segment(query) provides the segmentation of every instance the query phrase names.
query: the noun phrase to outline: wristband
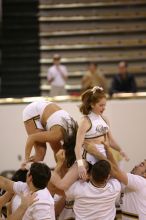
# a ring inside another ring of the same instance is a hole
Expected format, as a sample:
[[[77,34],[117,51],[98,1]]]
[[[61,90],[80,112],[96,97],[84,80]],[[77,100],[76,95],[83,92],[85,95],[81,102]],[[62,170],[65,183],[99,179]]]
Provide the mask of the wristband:
[[[84,166],[83,160],[81,159],[79,160],[77,160],[78,167],[83,166]]]

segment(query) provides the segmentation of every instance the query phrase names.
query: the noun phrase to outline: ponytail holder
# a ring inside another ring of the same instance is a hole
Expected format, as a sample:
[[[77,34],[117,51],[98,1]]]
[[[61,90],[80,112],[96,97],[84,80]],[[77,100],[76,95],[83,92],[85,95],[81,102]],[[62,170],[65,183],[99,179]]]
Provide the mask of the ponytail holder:
[[[94,95],[95,93],[95,92],[99,90],[99,91],[103,91],[103,88],[98,86],[94,86],[91,90],[93,93]]]

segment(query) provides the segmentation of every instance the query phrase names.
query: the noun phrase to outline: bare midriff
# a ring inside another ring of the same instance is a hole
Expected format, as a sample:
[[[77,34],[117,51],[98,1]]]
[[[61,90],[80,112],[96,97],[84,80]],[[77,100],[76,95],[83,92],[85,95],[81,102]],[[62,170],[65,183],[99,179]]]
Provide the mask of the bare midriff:
[[[94,138],[90,138],[88,140],[88,138],[84,140],[86,141],[93,144],[101,144],[105,141],[105,137],[107,136],[104,135],[99,137]]]

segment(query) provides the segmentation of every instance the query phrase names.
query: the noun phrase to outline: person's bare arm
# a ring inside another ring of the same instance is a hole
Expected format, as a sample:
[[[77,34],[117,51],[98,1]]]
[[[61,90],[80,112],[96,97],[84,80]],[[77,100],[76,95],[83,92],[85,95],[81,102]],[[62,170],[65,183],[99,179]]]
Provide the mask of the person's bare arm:
[[[85,143],[85,147],[88,152],[96,157],[97,159],[102,160],[107,160],[111,165],[111,176],[112,176],[117,179],[121,182],[125,184],[126,185],[128,184],[128,180],[127,175],[126,173],[120,170],[114,158],[107,142],[103,142],[103,143],[105,147],[107,158],[98,151],[95,147],[95,146],[90,143],[86,142]]]
[[[66,72],[63,72],[59,65],[56,65],[56,67],[58,71],[63,79],[64,80],[66,81],[68,77],[66,66],[64,71]]]
[[[30,206],[35,202],[39,200],[37,198],[36,200],[36,195],[34,194],[29,194],[26,196],[21,195],[21,203],[20,205],[15,212],[8,217],[7,220],[22,220],[23,216],[24,216],[25,212],[29,206]]]
[[[14,181],[10,180],[9,179],[2,176],[0,176],[0,188],[5,190],[6,191],[11,192],[9,193],[14,193],[13,188]]]
[[[42,143],[47,143],[45,142],[53,143],[61,140],[62,138],[62,133],[60,129],[57,129],[55,132],[55,129],[51,129],[53,130],[47,131],[39,132],[28,136],[25,149],[25,160],[28,161],[33,147],[37,142]]]
[[[61,168],[64,162],[65,156],[66,155],[62,152],[65,150],[59,150],[57,154],[57,165],[55,169],[52,173],[50,182],[58,188],[64,191],[66,191],[78,178],[79,177],[78,172],[77,164],[75,162],[65,175],[61,180],[61,178],[59,174],[58,173],[60,172],[60,168]]]
[[[65,196],[62,196],[59,200],[55,202],[55,213],[56,217],[60,215],[65,206]]]
[[[77,161],[78,160],[82,159],[82,156],[81,149],[83,145],[84,140],[86,131],[89,129],[90,125],[88,119],[85,117],[83,117],[79,125],[77,133],[76,141],[75,152]]]
[[[82,159],[82,150],[81,150],[83,145],[86,131],[90,128],[90,123],[87,117],[83,117],[79,125],[79,127],[77,133],[76,141],[75,152],[78,168],[79,177],[85,180],[86,180],[87,176],[87,172]]]
[[[119,152],[122,157],[125,158],[126,161],[129,161],[129,159],[127,155],[126,154],[122,149],[117,143],[113,137],[110,131],[108,133],[109,142],[111,147],[112,148]]]
[[[127,161],[129,160],[128,156],[126,154],[119,145],[114,138],[110,129],[109,130],[107,134],[107,136],[109,143],[110,147],[119,152],[122,157]],[[108,120],[104,115],[103,117],[104,119],[110,128],[110,125]]]
[[[115,178],[119,180],[121,182],[126,185],[128,184],[128,178],[126,173],[119,168],[116,161],[113,156],[112,152],[111,152],[108,144],[106,143],[108,142],[104,142],[105,150],[106,150],[107,158],[111,165],[111,175]]]
[[[94,144],[89,143],[91,142],[85,141],[84,144],[84,148],[87,152],[95,157],[99,160],[102,160],[107,159],[103,154],[98,151]]]
[[[10,192],[6,192],[1,196],[0,197],[0,211],[2,208],[6,203],[10,201],[14,194]]]

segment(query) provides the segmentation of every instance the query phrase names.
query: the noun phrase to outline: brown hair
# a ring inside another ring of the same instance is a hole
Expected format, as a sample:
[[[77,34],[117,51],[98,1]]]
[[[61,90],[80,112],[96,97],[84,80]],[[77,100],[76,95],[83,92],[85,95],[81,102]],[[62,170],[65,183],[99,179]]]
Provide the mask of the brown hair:
[[[89,114],[92,109],[91,105],[99,102],[102,98],[106,98],[106,95],[102,87],[94,86],[96,87],[94,87],[91,89],[86,90],[81,96],[82,103],[80,107],[80,111],[85,115]]]
[[[77,122],[72,118],[71,117],[71,122],[70,124],[67,120],[63,119],[64,121],[64,123],[67,129],[63,131],[64,139],[63,146],[62,146],[65,151],[66,164],[69,169],[74,163],[76,161],[75,150],[74,150],[76,142],[76,137],[78,126]]]

